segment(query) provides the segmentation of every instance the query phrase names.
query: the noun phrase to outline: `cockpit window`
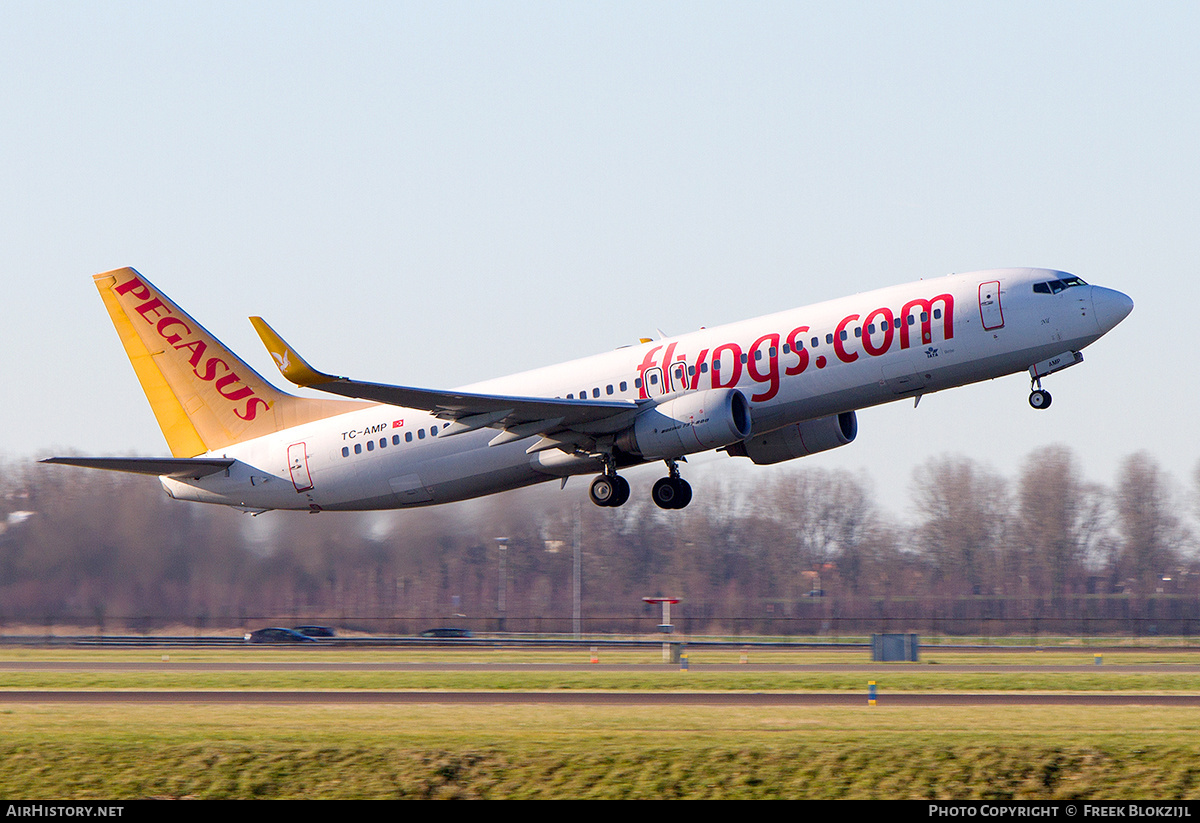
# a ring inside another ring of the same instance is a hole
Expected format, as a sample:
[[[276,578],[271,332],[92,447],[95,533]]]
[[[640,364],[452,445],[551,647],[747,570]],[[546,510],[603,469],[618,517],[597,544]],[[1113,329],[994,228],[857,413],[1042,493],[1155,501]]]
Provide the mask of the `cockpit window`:
[[[1078,286],[1084,286],[1088,284],[1079,277],[1072,276],[1062,279],[1033,284],[1033,289],[1034,293],[1045,294],[1056,294],[1067,288]]]

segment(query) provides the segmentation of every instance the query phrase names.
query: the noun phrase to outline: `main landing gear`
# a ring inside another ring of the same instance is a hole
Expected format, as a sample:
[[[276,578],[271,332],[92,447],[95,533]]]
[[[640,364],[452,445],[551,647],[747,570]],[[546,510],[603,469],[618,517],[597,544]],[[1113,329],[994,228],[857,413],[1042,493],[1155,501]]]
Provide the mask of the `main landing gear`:
[[[652,489],[652,498],[655,504],[664,509],[682,509],[690,503],[692,496],[692,491],[690,485],[680,477],[678,467],[674,460],[666,461],[670,473],[668,477],[657,480]]]
[[[690,503],[692,496],[691,486],[680,477],[677,465],[672,459],[667,461],[670,475],[657,481],[652,488],[652,499],[657,506],[664,509],[682,509]],[[615,467],[610,465],[605,467],[605,473],[598,476],[592,481],[589,491],[589,496],[595,505],[603,507],[617,507],[623,505],[630,496],[629,482],[615,473]]]
[[[594,479],[589,490],[589,496],[595,505],[603,507],[616,507],[625,503],[628,499],[631,491],[628,481],[614,473],[610,474],[606,472]]]

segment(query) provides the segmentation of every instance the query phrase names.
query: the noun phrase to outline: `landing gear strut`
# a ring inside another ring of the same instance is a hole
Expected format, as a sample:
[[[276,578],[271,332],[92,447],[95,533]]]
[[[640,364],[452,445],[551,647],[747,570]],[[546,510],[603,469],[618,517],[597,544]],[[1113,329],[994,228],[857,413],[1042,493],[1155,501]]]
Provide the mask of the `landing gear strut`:
[[[1037,409],[1047,409],[1051,404],[1052,398],[1049,392],[1041,389],[1041,380],[1037,379],[1034,384],[1037,388],[1032,388],[1029,398],[1029,403],[1032,408]]]
[[[652,489],[652,499],[657,506],[664,509],[682,509],[690,503],[692,496],[692,491],[690,485],[680,477],[678,467],[674,460],[666,461],[671,476],[657,480]]]
[[[594,504],[601,507],[617,507],[626,503],[630,495],[630,484],[616,473],[614,464],[609,458],[605,463],[604,473],[593,479],[589,491],[589,496]],[[687,506],[692,498],[692,490],[689,484],[680,477],[678,467],[675,460],[666,460],[670,475],[657,481],[652,488],[652,499],[657,506],[664,509],[681,509]]]

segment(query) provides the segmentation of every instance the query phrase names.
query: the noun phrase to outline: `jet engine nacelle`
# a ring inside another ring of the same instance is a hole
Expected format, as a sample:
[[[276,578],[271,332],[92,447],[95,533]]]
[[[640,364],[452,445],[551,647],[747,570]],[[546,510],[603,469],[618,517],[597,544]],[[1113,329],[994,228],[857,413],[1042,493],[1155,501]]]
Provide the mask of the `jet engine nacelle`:
[[[727,448],[728,454],[749,457],[755,464],[766,465],[806,456],[848,444],[854,440],[857,434],[857,421],[855,411],[789,425],[783,428],[748,438]]]
[[[748,401],[739,390],[728,388],[690,393],[666,400],[640,414],[632,427],[619,436],[617,446],[625,451],[645,457],[670,459],[737,443],[749,436],[751,429],[751,418]]]

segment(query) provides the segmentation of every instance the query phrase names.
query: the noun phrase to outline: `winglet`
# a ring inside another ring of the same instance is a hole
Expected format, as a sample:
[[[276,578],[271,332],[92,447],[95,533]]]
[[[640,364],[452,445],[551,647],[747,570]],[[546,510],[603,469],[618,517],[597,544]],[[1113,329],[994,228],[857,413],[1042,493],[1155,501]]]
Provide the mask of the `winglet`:
[[[336,381],[336,377],[315,370],[278,335],[261,317],[255,316],[249,318],[269,353],[270,353],[281,373],[286,379],[300,386],[311,386]]]

